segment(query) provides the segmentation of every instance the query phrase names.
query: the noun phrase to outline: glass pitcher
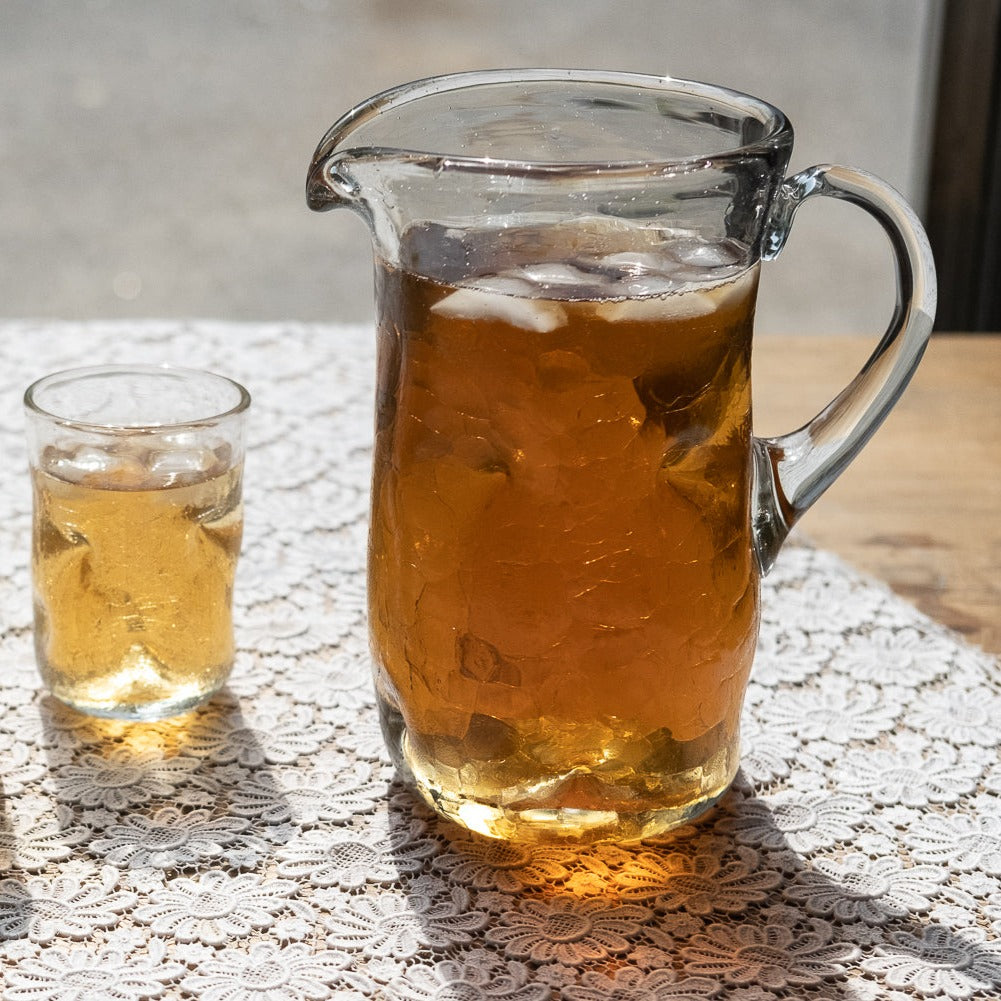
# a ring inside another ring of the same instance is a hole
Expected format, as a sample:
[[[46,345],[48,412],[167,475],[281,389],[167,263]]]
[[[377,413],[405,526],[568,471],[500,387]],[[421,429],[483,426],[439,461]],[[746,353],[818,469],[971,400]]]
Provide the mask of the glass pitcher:
[[[549,70],[501,70],[451,75],[404,85],[366,101],[342,117],[322,139],[309,170],[306,194],[313,210],[350,207],[367,219],[374,241],[378,327],[376,422],[369,551],[369,617],[376,690],[387,744],[398,768],[437,811],[485,835],[526,840],[630,840],[651,836],[699,815],[724,793],[739,766],[739,715],[759,631],[759,584],[794,522],[836,478],[882,421],[911,377],[932,327],[936,285],[928,242],[914,214],[884,182],[853,168],[818,165],[784,180],[794,135],[783,113],[763,101],[715,86],[625,73]],[[752,435],[750,373],[752,326],[760,263],[779,254],[798,206],[814,194],[846,199],[871,213],[888,233],[896,262],[899,300],[888,329],[861,373],[822,413],[800,430],[769,440]]]

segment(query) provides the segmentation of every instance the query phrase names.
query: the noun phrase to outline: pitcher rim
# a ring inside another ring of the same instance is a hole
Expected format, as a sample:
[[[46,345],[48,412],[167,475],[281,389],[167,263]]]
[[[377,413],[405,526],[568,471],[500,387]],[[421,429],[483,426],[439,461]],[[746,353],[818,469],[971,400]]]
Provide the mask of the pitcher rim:
[[[554,161],[541,159],[495,157],[391,146],[346,147],[338,152],[347,159],[391,154],[404,159],[436,163],[454,169],[495,172],[560,174],[573,175],[592,170],[651,173],[673,167],[754,156],[792,143],[792,127],[786,115],[773,104],[742,91],[715,84],[664,75],[597,69],[528,67],[463,71],[424,77],[383,90],[355,105],[329,128],[318,145],[312,161],[314,165],[331,156],[349,135],[379,114],[438,94],[506,83],[590,83],[638,87],[649,92],[673,92],[730,105],[763,124],[764,135],[750,142],[712,148],[688,156],[662,157],[652,148],[648,157],[631,157],[618,160],[583,159]]]

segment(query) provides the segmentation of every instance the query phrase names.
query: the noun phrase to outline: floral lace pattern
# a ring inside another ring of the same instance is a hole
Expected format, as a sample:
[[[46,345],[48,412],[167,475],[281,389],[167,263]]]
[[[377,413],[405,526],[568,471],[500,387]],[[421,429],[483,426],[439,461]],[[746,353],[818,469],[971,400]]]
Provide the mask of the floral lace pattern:
[[[361,327],[159,322],[134,324],[4,322],[0,435],[8,457],[0,483],[0,659],[0,997],[5,1001],[198,998],[208,1001],[350,999],[557,1001],[862,1001],[1001,997],[1001,666],[824,552],[790,544],[764,585],[762,641],[745,708],[743,767],[730,793],[710,816],[669,836],[631,846],[529,847],[484,841],[438,820],[395,779],[381,743],[369,678],[364,618],[366,517],[373,393],[371,333]],[[247,524],[236,593],[238,658],[229,686],[206,707],[178,719],[133,726],[78,716],[39,691],[33,660],[28,555],[30,500],[19,406],[27,382],[54,369],[101,361],[170,361],[219,370],[245,382],[254,397],[246,479]]]

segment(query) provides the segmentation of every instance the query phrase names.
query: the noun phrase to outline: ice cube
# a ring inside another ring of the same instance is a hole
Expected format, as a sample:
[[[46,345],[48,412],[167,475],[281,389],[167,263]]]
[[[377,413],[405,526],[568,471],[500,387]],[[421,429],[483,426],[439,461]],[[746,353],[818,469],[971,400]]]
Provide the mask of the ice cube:
[[[199,433],[188,429],[164,434],[158,436],[157,440],[172,449],[176,448],[187,449],[198,447]]]
[[[688,319],[710,314],[717,306],[711,294],[697,291],[685,291],[664,295],[622,299],[601,303],[596,309],[597,315],[607,322],[644,322]]]
[[[544,262],[523,267],[516,273],[523,276],[536,286],[543,289],[552,288],[576,288],[593,285],[595,276],[593,272],[584,270],[569,263],[561,262]]]
[[[673,262],[664,255],[650,252],[621,252],[608,255],[600,260],[600,266],[610,272],[617,271],[624,275],[646,275],[653,274],[668,277]]]
[[[702,269],[711,270],[739,265],[742,261],[742,255],[738,246],[731,241],[718,241],[712,242],[695,238],[674,241],[671,245],[672,254],[681,263]]]
[[[474,287],[479,290],[510,296],[521,297],[531,297],[536,290],[536,286],[518,269],[494,275],[481,276],[475,279]]]
[[[41,457],[41,468],[60,479],[74,483],[86,482],[98,485],[109,483],[139,483],[143,477],[143,466],[140,458],[130,453],[114,452],[92,444],[83,444],[75,447],[63,448],[47,447]]]
[[[97,446],[83,445],[66,452],[52,454],[47,450],[45,459],[47,467],[65,479],[78,479],[85,475],[110,471],[117,463],[117,458]]]
[[[173,449],[151,453],[148,469],[159,485],[170,486],[180,483],[193,483],[205,478],[217,463],[217,459],[214,453],[206,449]]]
[[[648,273],[635,275],[625,285],[625,293],[630,297],[648,297],[664,296],[678,291],[679,285],[677,281],[668,276]]]
[[[527,330],[542,333],[550,332],[566,324],[567,316],[562,306],[554,302],[529,298],[521,294],[509,294],[485,290],[483,281],[477,281],[478,288],[460,288],[431,306],[431,312],[443,316],[474,320],[493,319]],[[519,282],[514,277],[502,280],[508,282]],[[496,278],[491,280],[495,286],[500,279]]]

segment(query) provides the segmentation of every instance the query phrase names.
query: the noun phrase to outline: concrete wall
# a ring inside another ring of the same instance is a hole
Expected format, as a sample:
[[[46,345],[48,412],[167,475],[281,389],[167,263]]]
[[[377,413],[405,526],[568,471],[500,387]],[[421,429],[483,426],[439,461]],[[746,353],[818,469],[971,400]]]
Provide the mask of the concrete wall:
[[[362,319],[371,315],[370,257],[365,229],[349,212],[317,217],[304,208],[304,170],[317,139],[335,118],[357,101],[392,84],[435,73],[488,66],[547,65],[617,68],[709,80],[754,93],[784,108],[797,129],[796,169],[821,160],[862,165],[882,175],[920,205],[925,185],[927,124],[934,88],[934,51],[941,0],[309,0],[75,0],[3,0],[0,20],[0,315],[65,317],[192,316],[236,318]],[[818,332],[882,328],[892,302],[892,281],[882,235],[857,211],[839,203],[804,208],[789,247],[764,277],[759,330]]]

